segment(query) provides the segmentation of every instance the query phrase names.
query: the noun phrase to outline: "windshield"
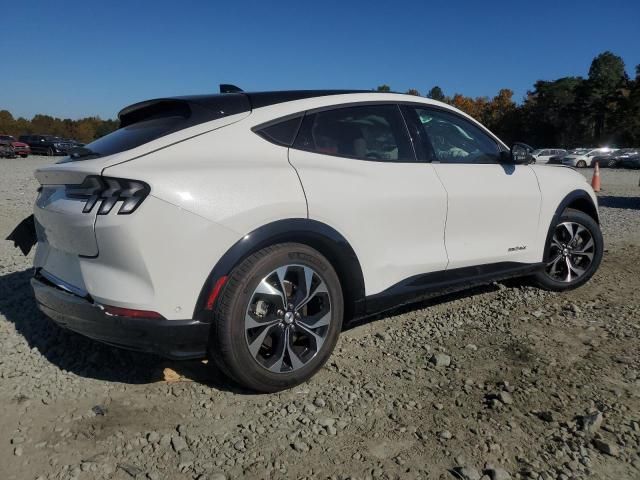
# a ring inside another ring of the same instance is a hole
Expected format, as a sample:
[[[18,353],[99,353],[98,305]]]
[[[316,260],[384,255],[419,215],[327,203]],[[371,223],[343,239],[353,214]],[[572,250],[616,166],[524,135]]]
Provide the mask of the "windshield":
[[[11,141],[15,141],[15,138],[11,136],[7,135],[0,135],[0,140]]]

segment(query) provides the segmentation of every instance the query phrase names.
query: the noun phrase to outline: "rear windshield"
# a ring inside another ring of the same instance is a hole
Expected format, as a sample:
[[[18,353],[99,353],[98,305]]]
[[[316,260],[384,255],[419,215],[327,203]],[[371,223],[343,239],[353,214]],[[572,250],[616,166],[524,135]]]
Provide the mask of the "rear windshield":
[[[77,149],[77,153],[74,157],[73,153],[58,163],[87,160],[110,155],[131,149],[161,137],[169,132],[178,130],[180,125],[185,122],[183,116],[173,116],[153,119],[136,123],[119,129],[84,146]]]
[[[69,150],[69,156],[62,159],[59,163],[88,160],[111,155],[134,148],[174,132],[199,124],[250,110],[249,102],[245,95],[231,94],[218,95],[185,97],[152,100],[133,105],[122,110],[119,115],[121,125],[119,129],[84,146],[75,147]]]

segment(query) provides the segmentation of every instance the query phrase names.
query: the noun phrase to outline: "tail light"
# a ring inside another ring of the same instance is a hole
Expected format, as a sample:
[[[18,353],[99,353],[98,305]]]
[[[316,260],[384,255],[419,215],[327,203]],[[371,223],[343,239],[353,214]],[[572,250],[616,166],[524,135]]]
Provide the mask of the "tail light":
[[[102,215],[109,214],[118,201],[122,202],[117,214],[132,214],[147,196],[150,191],[149,185],[141,181],[92,175],[86,177],[81,185],[65,185],[65,191],[67,198],[82,199],[86,200],[82,213],[90,213],[96,204],[99,204],[97,214]]]

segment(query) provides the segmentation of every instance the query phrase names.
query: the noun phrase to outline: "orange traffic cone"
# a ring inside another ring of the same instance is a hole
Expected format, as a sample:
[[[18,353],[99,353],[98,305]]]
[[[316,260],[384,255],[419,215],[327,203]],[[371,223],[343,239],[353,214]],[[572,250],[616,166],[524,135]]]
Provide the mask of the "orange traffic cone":
[[[600,175],[599,162],[596,162],[591,184],[592,187],[595,192],[599,192],[601,187],[600,180]]]

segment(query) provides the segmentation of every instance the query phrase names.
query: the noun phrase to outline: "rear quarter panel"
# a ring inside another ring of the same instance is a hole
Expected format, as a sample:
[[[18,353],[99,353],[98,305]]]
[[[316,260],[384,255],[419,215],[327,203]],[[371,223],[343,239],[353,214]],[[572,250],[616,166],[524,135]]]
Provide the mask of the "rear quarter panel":
[[[288,162],[286,148],[272,144],[251,131],[248,122],[240,122],[215,131],[209,132],[130,161],[109,167],[103,171],[103,175],[143,180],[150,185],[152,195],[230,229],[243,236],[258,227],[276,220],[291,218],[307,218],[307,208],[304,193],[296,172]]]

